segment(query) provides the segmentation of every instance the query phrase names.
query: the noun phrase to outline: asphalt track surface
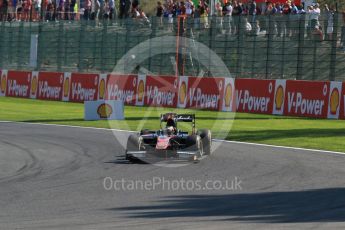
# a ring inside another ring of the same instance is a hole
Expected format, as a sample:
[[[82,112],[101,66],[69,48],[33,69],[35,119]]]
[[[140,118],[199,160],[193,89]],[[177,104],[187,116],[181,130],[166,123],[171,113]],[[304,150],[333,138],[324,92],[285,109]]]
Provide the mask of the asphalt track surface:
[[[163,167],[149,164],[129,164],[121,159],[123,149],[116,140],[112,132],[104,130],[48,126],[17,123],[0,123],[0,229],[154,229],[345,229],[345,156],[337,154],[228,143],[222,144],[211,157],[207,157],[198,163],[176,168]],[[182,179],[205,182],[209,180],[225,181],[240,180],[241,184],[236,188],[220,190],[182,188],[174,190],[160,187],[147,191],[140,189],[130,190],[105,188],[103,182],[106,177],[128,181],[151,180],[156,177],[170,181]]]

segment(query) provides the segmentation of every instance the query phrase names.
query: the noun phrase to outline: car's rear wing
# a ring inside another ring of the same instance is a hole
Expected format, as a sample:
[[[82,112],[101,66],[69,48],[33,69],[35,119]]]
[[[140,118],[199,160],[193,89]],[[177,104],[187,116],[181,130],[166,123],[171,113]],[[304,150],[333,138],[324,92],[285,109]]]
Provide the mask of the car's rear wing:
[[[194,122],[195,120],[195,114],[181,114],[171,113],[167,113],[165,114],[161,114],[161,122],[167,122],[169,117],[173,119],[177,122]]]
[[[195,118],[195,114],[177,114],[175,118],[176,121],[187,122],[193,122],[194,124]]]
[[[184,114],[168,113],[164,113],[166,114],[161,114],[161,123],[163,122],[167,122],[169,118],[173,118],[176,123],[179,122],[191,122],[193,130],[192,128],[193,135],[195,132],[195,114]],[[162,128],[162,125],[161,126]]]

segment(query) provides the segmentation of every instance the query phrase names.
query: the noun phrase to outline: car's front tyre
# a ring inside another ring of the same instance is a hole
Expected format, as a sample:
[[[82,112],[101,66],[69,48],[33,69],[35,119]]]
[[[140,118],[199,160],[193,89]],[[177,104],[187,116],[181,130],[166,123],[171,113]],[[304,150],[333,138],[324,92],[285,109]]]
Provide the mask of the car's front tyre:
[[[127,154],[127,152],[132,151],[139,151],[141,148],[140,138],[135,134],[131,134],[128,138],[127,143],[126,153],[125,158],[131,162],[135,162],[138,160],[134,158],[131,155]]]
[[[210,155],[212,154],[211,150],[212,142],[212,134],[210,130],[206,129],[201,129],[203,130],[199,130],[197,133],[200,137],[202,141],[203,148],[205,155]]]
[[[199,135],[191,135],[187,137],[186,144],[188,146],[187,149],[189,151],[196,152],[198,153],[198,157],[200,157],[204,154],[203,145],[201,139]]]

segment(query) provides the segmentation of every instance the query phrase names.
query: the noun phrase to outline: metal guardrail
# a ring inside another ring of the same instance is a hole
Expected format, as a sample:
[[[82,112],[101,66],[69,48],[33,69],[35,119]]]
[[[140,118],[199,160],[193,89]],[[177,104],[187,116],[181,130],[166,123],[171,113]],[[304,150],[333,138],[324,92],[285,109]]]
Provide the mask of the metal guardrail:
[[[332,80],[345,80],[345,54],[341,47],[341,38],[345,39],[341,34],[345,32],[340,15],[336,14],[334,18],[333,35],[331,39],[321,41],[319,31],[313,30],[304,15],[299,15],[295,17],[287,16],[258,16],[252,26],[260,25],[261,29],[259,33],[246,31],[247,16],[227,18],[212,17],[205,19],[186,18],[181,29],[177,32],[178,20],[171,21],[167,18],[162,19],[153,17],[148,20],[136,19],[86,21],[30,22],[1,22],[0,27],[0,67],[4,69],[62,71],[97,72],[111,72],[119,59],[125,55],[131,48],[149,39],[167,35],[174,36],[178,33],[195,41],[195,46],[202,44],[206,45],[218,55],[226,65],[233,77],[272,79],[278,78],[285,79]],[[151,73],[161,75],[176,74],[174,66],[175,54],[157,54],[138,64],[137,72]],[[183,63],[184,75],[209,75],[209,66],[205,66],[191,54],[186,51]],[[33,34],[38,35],[38,54],[36,67],[30,67],[30,39]],[[326,33],[327,21],[319,21],[319,28]],[[176,48],[176,44],[166,43],[162,38],[161,43],[167,46]],[[152,49],[156,48],[153,43]]]

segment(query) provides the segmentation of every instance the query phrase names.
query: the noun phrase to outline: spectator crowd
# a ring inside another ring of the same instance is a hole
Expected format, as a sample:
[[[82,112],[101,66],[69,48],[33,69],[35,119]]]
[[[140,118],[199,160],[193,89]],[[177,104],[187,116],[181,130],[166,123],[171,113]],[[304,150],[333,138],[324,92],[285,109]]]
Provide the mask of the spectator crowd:
[[[323,38],[332,39],[334,27],[335,10],[333,6],[329,6],[325,5],[321,7],[317,4],[311,5],[306,8],[304,5],[296,5],[293,0],[288,0],[283,3],[274,3],[267,0],[263,3],[257,4],[255,0],[217,0],[215,6],[215,17],[209,17],[211,13],[208,0],[201,0],[196,4],[191,0],[161,0],[157,2],[154,20],[155,18],[159,28],[166,28],[172,30],[174,24],[179,16],[183,16],[184,23],[184,27],[197,30],[209,29],[211,25],[217,27],[218,32],[234,35],[241,33],[249,35],[270,35],[279,37],[284,35],[289,37],[298,36],[301,28],[306,28],[306,32],[307,36],[315,36],[322,40]],[[151,27],[151,23],[148,17],[142,9],[139,0],[81,0],[79,7],[76,0],[0,0],[0,21],[39,21],[43,20],[47,21],[60,20],[97,20],[102,19],[113,20],[116,18],[129,18],[137,20]]]
[[[209,28],[211,23],[218,28],[220,32],[231,34],[239,34],[239,32],[250,35],[258,35],[260,34],[271,35],[279,37],[283,35],[290,37],[297,36],[302,28],[307,28],[306,32],[308,36],[315,36],[332,38],[334,24],[335,10],[333,6],[324,5],[322,8],[318,3],[306,7],[303,5],[296,5],[293,0],[288,0],[283,3],[274,3],[268,0],[263,3],[257,4],[255,0],[242,1],[238,0],[216,1],[214,15],[217,17],[209,17],[210,13],[210,8],[206,1],[200,0],[198,5],[195,6],[191,0],[180,1],[172,0],[165,0],[167,1],[157,3],[157,12],[156,16],[159,18],[159,22],[173,23],[173,19],[181,15],[185,15],[187,19],[188,28],[201,29],[205,29]],[[215,21],[211,22],[211,18],[215,18]]]
[[[0,0],[0,21],[30,21],[53,20],[74,20],[77,13],[78,6],[77,5],[76,0]]]

